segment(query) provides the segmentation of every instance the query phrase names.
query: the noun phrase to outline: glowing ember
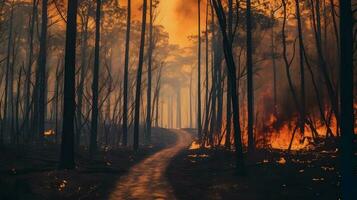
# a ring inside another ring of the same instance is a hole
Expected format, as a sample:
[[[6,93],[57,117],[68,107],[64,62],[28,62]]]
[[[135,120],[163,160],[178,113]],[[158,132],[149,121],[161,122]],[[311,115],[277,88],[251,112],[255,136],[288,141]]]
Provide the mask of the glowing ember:
[[[61,191],[66,187],[67,183],[66,179],[65,181],[64,179],[59,185],[58,190]]]
[[[334,171],[334,167],[328,167],[322,166],[321,169],[325,171]]]
[[[44,136],[48,137],[51,136],[55,135],[55,131],[53,130],[48,130],[44,132]]]
[[[276,162],[282,165],[286,164],[286,159],[282,157],[281,157],[279,161]]]
[[[194,158],[198,158],[196,157],[201,158],[206,158],[210,156],[206,154],[203,154],[199,155],[195,154],[193,155],[188,155],[188,157]]]
[[[316,182],[319,181],[324,181],[324,178],[313,178],[312,180]]]
[[[200,147],[199,142],[198,144],[195,140],[191,145],[189,149],[192,150],[199,149]]]

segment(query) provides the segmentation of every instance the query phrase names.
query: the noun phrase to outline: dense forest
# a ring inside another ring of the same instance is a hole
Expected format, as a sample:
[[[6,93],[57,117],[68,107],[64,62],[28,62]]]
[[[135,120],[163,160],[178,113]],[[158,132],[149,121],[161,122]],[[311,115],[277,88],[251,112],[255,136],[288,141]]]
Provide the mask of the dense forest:
[[[357,56],[357,1],[349,0],[119,0],[0,0],[0,199],[263,199],[357,199],[357,74],[355,67]]]

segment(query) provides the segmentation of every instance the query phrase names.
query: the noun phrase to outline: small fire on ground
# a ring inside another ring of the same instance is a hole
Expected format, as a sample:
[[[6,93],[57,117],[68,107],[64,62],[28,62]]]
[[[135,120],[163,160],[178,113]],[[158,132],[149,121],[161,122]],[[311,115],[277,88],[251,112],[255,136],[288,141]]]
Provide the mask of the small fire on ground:
[[[44,132],[44,136],[49,137],[55,135],[55,131],[53,130],[47,130]]]

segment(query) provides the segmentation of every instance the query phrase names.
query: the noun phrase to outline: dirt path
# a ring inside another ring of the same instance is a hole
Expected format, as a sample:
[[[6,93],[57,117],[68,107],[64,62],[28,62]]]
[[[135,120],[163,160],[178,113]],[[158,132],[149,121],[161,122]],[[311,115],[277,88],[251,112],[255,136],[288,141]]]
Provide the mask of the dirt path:
[[[190,134],[182,130],[172,130],[178,135],[177,138],[178,138],[176,143],[173,147],[165,149],[151,156],[133,167],[126,176],[122,177],[118,182],[113,192],[110,196],[110,199],[139,199],[148,200],[171,199],[169,200],[175,199],[172,189],[165,176],[165,172],[168,165],[171,159],[190,144],[192,140]]]

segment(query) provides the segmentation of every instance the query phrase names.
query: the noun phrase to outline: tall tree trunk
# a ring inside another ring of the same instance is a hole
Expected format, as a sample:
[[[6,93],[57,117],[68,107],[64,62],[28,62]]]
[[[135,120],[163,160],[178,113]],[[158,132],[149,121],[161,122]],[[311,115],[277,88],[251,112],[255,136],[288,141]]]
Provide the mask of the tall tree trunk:
[[[155,127],[158,128],[159,126],[159,109],[160,93],[161,85],[160,81],[156,84],[158,84],[157,88],[156,97],[156,105],[155,120]]]
[[[314,1],[311,0],[312,12],[312,18],[314,30],[315,39],[315,43],[317,52],[318,60],[318,65],[320,69],[322,72],[322,76],[325,82],[325,83],[332,109],[338,122],[340,121],[339,118],[339,112],[336,92],[328,71],[327,66],[325,59],[323,55],[322,45],[321,34],[320,11],[319,5],[319,0],[316,1],[316,6],[314,2]]]
[[[190,126],[188,127],[193,128],[193,122],[192,118],[193,114],[192,97],[192,71],[191,73],[190,79],[189,94],[189,115],[190,113],[189,118],[190,121],[189,122]]]
[[[336,13],[335,8],[334,0],[329,0],[330,2],[330,10],[332,18],[334,31],[335,35],[336,42],[338,53],[339,55],[340,53],[340,42],[338,28],[336,17]]]
[[[54,102],[55,110],[54,108],[55,120],[55,137],[56,145],[58,142],[58,131],[59,133],[58,126],[58,114],[59,108],[58,110],[59,104],[59,97],[60,79],[61,74],[60,69],[61,62],[59,58],[55,76],[56,76],[55,81],[55,95]]]
[[[217,123],[216,127],[216,131],[217,133],[221,133],[222,129],[223,109],[223,97],[224,79],[222,76],[222,60],[224,59],[222,46],[217,42],[222,40],[221,34],[218,33],[214,35],[215,39],[214,58],[214,66],[216,70],[217,98],[217,110],[216,123]]]
[[[88,20],[87,18],[84,22],[82,30],[81,41],[81,56],[80,75],[77,96],[78,103],[77,101],[77,114],[76,119],[77,121],[76,138],[75,140],[76,146],[78,149],[81,143],[80,141],[82,129],[82,114],[83,102],[84,88],[85,78],[87,70],[87,65],[86,58],[87,60],[88,36]]]
[[[200,26],[201,22],[201,0],[198,0],[198,73],[197,92],[198,90],[197,97],[197,120],[198,134],[198,138],[200,145],[202,142],[202,136],[201,109],[201,24]]]
[[[225,147],[229,149],[231,145],[231,125],[232,117],[231,119],[232,113],[232,104],[230,100],[231,98],[231,92],[229,81],[229,77],[228,79],[229,73],[228,75],[229,72],[227,68],[226,72],[227,78],[227,96],[226,115],[226,130]],[[232,49],[233,41],[233,2],[232,0],[228,0],[228,38],[230,42],[231,47]]]
[[[17,83],[16,94],[16,98],[15,113],[16,117],[15,119],[16,127],[15,125],[16,129],[15,141],[18,146],[19,143],[20,130],[19,123],[20,108],[20,104],[21,86],[22,86],[21,81],[23,69],[24,66],[22,66],[19,70]]]
[[[155,87],[153,100],[152,105],[152,109],[153,107],[151,114],[151,118],[155,120],[155,127],[159,127],[158,118],[159,120],[159,100],[160,96],[161,80],[161,76],[163,65],[162,63],[160,67],[159,68],[159,72],[158,70],[156,85]],[[155,118],[154,116],[155,114]]]
[[[278,107],[277,104],[277,71],[275,49],[275,40],[274,23],[275,18],[274,13],[274,11],[271,11],[271,19],[273,22],[273,24],[271,30],[271,55],[273,70],[273,93],[274,109],[274,113],[273,113],[276,118],[278,114],[277,107]]]
[[[299,49],[299,54],[300,74],[300,85],[301,89],[300,96],[301,100],[300,105],[300,130],[302,134],[303,136],[305,132],[305,121],[306,123],[305,108],[306,101],[305,94],[305,81],[304,52],[303,35],[301,19],[300,10],[299,0],[295,0],[296,11],[296,15],[298,26]]]
[[[16,43],[17,33],[15,30],[12,40],[12,45],[11,43],[12,49],[12,51],[10,56],[11,58],[10,72],[9,79],[9,94],[10,118],[11,119],[10,124],[10,134],[11,144],[14,144],[15,140],[14,133],[14,118],[15,114],[14,105],[15,101],[14,100],[14,71],[16,58]]]
[[[75,105],[75,81],[76,49],[77,19],[76,21],[78,4],[77,0],[68,0],[68,4],[66,32],[65,62],[64,93],[63,124],[61,149],[59,167],[61,169],[72,169],[75,167],[74,156],[74,127]]]
[[[341,139],[340,150],[341,156],[342,194],[342,198],[347,199],[357,199],[356,185],[356,180],[354,179],[352,167],[353,155],[354,115],[353,110],[353,101],[354,97],[353,92],[353,44],[353,19],[351,1],[340,0],[340,44],[341,48],[340,69],[340,77],[341,85],[340,83],[341,126]]]
[[[218,90],[217,83],[217,69],[215,66],[215,51],[214,51],[216,43],[216,38],[214,24],[215,22],[214,17],[215,19],[213,7],[211,0],[209,2],[211,13],[211,20],[210,25],[212,37],[211,38],[211,61],[212,81],[211,87],[212,93],[212,105],[211,107],[212,111],[212,115],[210,119],[211,120],[210,125],[210,133],[212,136],[214,141],[214,135],[215,136],[221,134],[216,132],[217,122],[217,103],[216,105],[217,99],[217,94]],[[213,140],[212,143],[214,146],[214,142]]]
[[[177,88],[177,92],[176,99],[177,97],[176,104],[177,104],[176,107],[177,108],[176,111],[177,112],[176,119],[177,128],[181,128],[181,88],[179,88],[181,87]]]
[[[10,13],[9,29],[8,38],[7,49],[6,66],[5,85],[4,109],[3,113],[4,113],[1,130],[1,133],[0,144],[3,144],[4,142],[4,133],[7,132],[8,118],[8,97],[10,92],[12,92],[9,87],[10,87],[10,73],[11,71],[10,67],[11,67],[10,59],[11,45],[11,41],[13,33],[13,24],[14,8],[12,5]]]
[[[45,92],[46,92],[46,74],[47,52],[47,33],[48,11],[47,9],[48,5],[48,0],[42,0],[42,13],[41,20],[42,18],[41,26],[40,49],[39,53],[38,68],[36,74],[36,94],[37,96],[35,104],[36,104],[35,116],[39,116],[34,118],[36,119],[35,124],[37,134],[41,143],[43,142],[43,136],[45,128],[45,108],[47,104]]]
[[[252,32],[251,5],[251,0],[246,1],[247,5],[246,20],[247,42],[246,40],[247,48],[247,94],[248,100],[247,104],[248,108],[248,150],[249,152],[253,152],[255,148],[254,143],[254,134],[253,130],[254,116],[254,101],[253,80],[253,60],[252,56],[253,52],[252,47]]]
[[[139,146],[139,140],[140,112],[141,86],[142,76],[142,72],[144,57],[145,40],[146,24],[147,4],[147,0],[143,0],[142,22],[141,33],[140,51],[139,54],[139,61],[137,73],[136,87],[135,102],[135,106],[134,127],[134,150],[138,150]]]
[[[227,100],[232,102],[233,115],[234,135],[234,140],[236,151],[236,157],[237,167],[238,173],[243,174],[245,170],[244,164],[243,151],[242,143],[241,138],[241,132],[239,114],[239,101],[237,93],[236,82],[236,69],[235,62],[233,56],[232,46],[226,32],[226,21],[222,4],[220,0],[213,0],[213,4],[219,21],[223,38],[223,46],[225,56],[226,64],[228,68],[229,72],[229,80],[231,95],[231,100]]]
[[[286,0],[282,0],[283,12],[283,16],[282,35],[283,53],[283,58],[286,70],[286,74],[288,81],[289,88],[293,98],[294,103],[298,111],[300,111],[301,110],[299,104],[296,92],[294,87],[292,81],[290,73],[290,68],[292,61],[289,61],[287,54],[286,34],[285,31],[286,31],[287,11],[287,5]],[[295,49],[295,46],[294,47]]]
[[[129,82],[128,84],[129,64],[130,44],[130,39],[131,19],[131,0],[127,0],[127,20],[126,35],[125,54],[124,83],[123,106],[123,143],[122,141],[123,146],[127,146],[128,138],[128,88]]]
[[[205,23],[205,78],[206,82],[205,87],[205,123],[204,121],[205,127],[208,127],[209,119],[209,67],[208,69],[209,63],[209,48],[208,43],[209,45],[208,30],[208,12],[209,4],[207,0],[206,4],[206,8]],[[211,133],[208,134],[211,136]],[[204,130],[207,131],[207,130],[208,129]],[[208,141],[211,142],[213,141]],[[206,132],[205,134],[207,134]]]
[[[145,138],[146,143],[150,144],[151,140],[151,124],[152,126],[151,117],[151,99],[152,77],[152,70],[153,50],[153,0],[150,0],[149,17],[149,38],[148,67],[148,76],[147,95],[147,108],[146,127],[146,140]]]
[[[26,117],[27,121],[25,125],[26,127],[24,132],[27,133],[30,131],[30,124],[31,120],[29,120],[30,116],[30,111],[32,107],[32,103],[30,106],[31,88],[31,81],[32,67],[34,60],[33,61],[34,42],[35,17],[37,16],[38,2],[37,0],[33,0],[32,9],[31,20],[29,30],[29,37],[28,41],[29,47],[28,60],[26,73],[25,94],[25,100],[24,104],[26,114],[25,119]]]
[[[91,125],[90,146],[90,156],[92,157],[97,150],[97,141],[98,119],[98,99],[99,93],[98,95],[99,75],[100,51],[100,35],[101,7],[101,1],[103,0],[96,0],[97,4],[96,5],[96,18],[95,49],[94,67],[93,72],[92,93],[92,112]]]

